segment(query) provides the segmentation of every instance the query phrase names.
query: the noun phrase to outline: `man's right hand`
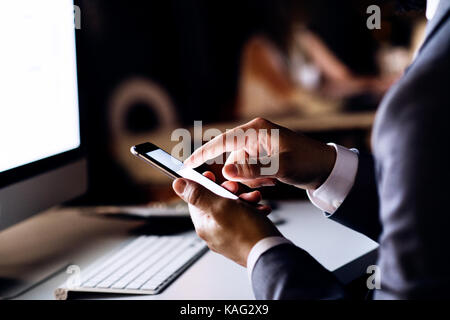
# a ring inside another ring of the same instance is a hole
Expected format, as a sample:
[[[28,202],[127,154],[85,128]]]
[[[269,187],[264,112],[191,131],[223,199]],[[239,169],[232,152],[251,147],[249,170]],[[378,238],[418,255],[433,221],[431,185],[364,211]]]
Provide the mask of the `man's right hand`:
[[[277,180],[305,189],[312,190],[317,189],[327,178],[333,169],[336,159],[336,153],[333,147],[299,134],[261,118],[257,118],[248,123],[228,131],[216,137],[195,151],[185,162],[185,166],[196,167],[229,151],[230,155],[226,161],[222,171],[225,178],[231,181],[240,182],[252,188],[256,188],[264,186],[273,186]],[[278,170],[268,175],[263,174],[262,169],[268,166],[261,164],[269,158],[278,160]],[[242,132],[246,133],[251,131],[257,134],[247,134],[244,139],[235,139]],[[273,139],[277,136],[272,134],[273,130],[278,130],[278,139]]]

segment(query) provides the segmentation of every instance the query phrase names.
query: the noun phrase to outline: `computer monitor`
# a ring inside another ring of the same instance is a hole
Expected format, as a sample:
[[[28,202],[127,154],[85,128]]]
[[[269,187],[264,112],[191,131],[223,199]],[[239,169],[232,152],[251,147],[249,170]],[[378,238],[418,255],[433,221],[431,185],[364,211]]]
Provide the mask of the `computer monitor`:
[[[80,132],[80,113],[78,97],[76,48],[74,20],[74,4],[72,0],[15,0],[3,2],[0,12],[0,39],[1,43],[0,56],[0,230],[5,229],[45,209],[83,194],[87,188],[87,166],[83,151]]]

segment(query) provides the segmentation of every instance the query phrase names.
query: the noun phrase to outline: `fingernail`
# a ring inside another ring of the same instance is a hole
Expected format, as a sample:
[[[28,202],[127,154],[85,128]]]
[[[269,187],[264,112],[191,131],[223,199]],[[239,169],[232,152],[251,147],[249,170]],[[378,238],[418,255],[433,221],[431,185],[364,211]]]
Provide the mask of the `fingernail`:
[[[236,177],[238,174],[238,169],[236,165],[232,164],[226,166],[226,172],[229,176],[234,177]]]
[[[182,195],[184,192],[185,188],[187,184],[185,180],[183,179],[178,179],[174,181],[173,186],[174,189],[176,193]]]

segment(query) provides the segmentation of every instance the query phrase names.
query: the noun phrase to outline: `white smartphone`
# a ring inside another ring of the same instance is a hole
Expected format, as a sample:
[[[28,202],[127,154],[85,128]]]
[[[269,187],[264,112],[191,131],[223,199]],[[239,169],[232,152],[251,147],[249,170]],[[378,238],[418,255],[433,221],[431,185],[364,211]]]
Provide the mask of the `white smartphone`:
[[[182,162],[160,148],[150,143],[146,143],[131,147],[131,153],[136,156],[164,172],[165,174],[174,179],[182,177],[196,182],[203,186],[214,193],[225,198],[236,200],[239,199],[236,195],[232,193],[216,183],[212,181],[193,169],[184,166]]]

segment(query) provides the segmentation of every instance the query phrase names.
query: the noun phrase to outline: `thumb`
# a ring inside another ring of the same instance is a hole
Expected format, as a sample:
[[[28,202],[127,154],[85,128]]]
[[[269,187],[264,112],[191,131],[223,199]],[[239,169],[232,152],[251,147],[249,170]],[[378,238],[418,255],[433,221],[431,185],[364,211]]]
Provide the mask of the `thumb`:
[[[176,179],[173,183],[173,188],[179,197],[189,204],[190,204],[210,215],[214,218],[220,219],[223,213],[231,202],[233,200],[227,199],[217,195],[201,185],[193,181],[186,179],[179,178],[181,179]]]

